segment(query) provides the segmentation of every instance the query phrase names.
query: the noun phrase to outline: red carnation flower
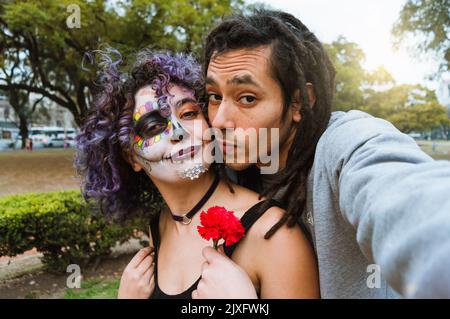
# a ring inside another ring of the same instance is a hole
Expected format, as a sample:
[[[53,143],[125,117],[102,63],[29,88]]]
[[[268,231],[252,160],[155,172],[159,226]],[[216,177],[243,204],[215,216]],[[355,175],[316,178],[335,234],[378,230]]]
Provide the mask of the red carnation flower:
[[[232,245],[239,241],[244,236],[245,230],[240,221],[234,214],[232,211],[228,211],[224,207],[216,206],[208,208],[207,212],[202,211],[200,215],[201,226],[196,226],[201,237],[207,240],[213,239],[214,248],[217,249],[217,244],[220,239],[224,239],[226,247]]]

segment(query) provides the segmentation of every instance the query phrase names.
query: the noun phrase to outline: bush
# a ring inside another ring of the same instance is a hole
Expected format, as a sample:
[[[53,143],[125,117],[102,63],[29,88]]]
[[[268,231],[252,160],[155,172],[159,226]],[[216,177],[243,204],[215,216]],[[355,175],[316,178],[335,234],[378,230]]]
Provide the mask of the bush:
[[[146,232],[148,228],[148,221],[141,217],[131,219],[119,224],[106,221],[101,214],[95,211],[92,206],[85,202],[79,191],[62,191],[53,193],[18,195],[5,197],[0,199],[0,256],[13,256],[22,253],[35,247],[38,251],[43,253],[42,261],[48,270],[59,271],[66,271],[67,265],[72,264],[86,265],[93,260],[111,253],[111,249],[117,242],[122,243],[133,237],[138,238],[139,230]]]

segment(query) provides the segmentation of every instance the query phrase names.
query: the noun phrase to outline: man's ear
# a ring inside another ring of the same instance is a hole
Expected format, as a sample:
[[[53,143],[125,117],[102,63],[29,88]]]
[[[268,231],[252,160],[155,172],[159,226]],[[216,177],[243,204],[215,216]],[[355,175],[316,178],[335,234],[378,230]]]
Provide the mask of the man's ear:
[[[300,97],[300,92],[298,89],[295,93],[294,98],[292,102],[292,106],[293,110],[292,119],[294,122],[299,123],[301,119],[300,108],[301,108]]]
[[[136,161],[134,156],[129,154],[128,152],[122,151],[122,156],[131,166],[135,172],[138,172],[142,170],[142,166]]]
[[[301,106],[300,99],[300,92],[301,91],[297,90],[294,97],[292,105],[294,109],[293,112],[293,116],[292,118],[294,122],[300,122],[301,118],[300,110]],[[308,97],[310,107],[313,108],[316,102],[316,98],[314,90],[313,84],[307,81],[306,86]]]
[[[316,97],[313,84],[309,82],[306,83],[307,94],[308,92],[308,97],[310,108],[313,108],[316,102]]]

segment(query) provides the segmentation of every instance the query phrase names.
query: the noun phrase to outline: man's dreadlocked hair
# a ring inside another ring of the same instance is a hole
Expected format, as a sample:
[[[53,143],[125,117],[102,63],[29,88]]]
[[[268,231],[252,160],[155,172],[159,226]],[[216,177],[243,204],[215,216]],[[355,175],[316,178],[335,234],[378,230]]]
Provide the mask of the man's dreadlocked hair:
[[[296,92],[300,92],[300,108],[301,120],[297,125],[296,135],[288,154],[286,166],[275,183],[260,194],[271,199],[282,187],[287,187],[287,191],[280,198],[283,203],[287,203],[285,216],[264,236],[268,238],[285,223],[290,227],[296,224],[304,209],[306,201],[307,177],[313,163],[317,143],[327,126],[330,118],[334,87],[335,70],[327,54],[322,45],[313,33],[301,22],[290,14],[278,11],[258,10],[250,15],[234,15],[222,22],[210,32],[206,39],[204,62],[206,73],[211,59],[215,56],[233,50],[266,46],[271,46],[271,57],[270,62],[272,75],[279,84],[283,94],[283,120],[291,107]],[[316,100],[314,107],[310,107],[307,89],[307,83],[313,84]]]

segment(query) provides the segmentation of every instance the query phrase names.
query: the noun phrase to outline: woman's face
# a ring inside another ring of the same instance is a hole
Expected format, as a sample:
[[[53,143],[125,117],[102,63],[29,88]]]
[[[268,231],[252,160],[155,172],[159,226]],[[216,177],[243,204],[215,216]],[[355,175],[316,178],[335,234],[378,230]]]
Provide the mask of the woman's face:
[[[135,108],[133,114],[134,139],[133,152],[134,159],[146,172],[153,179],[173,183],[187,178],[192,179],[196,178],[208,169],[212,160],[212,155],[207,152],[206,144],[211,142],[203,139],[203,132],[208,129],[208,125],[194,96],[194,92],[181,86],[169,84],[168,90],[169,94],[163,103],[159,103],[151,86],[145,86],[138,90],[135,96]]]

